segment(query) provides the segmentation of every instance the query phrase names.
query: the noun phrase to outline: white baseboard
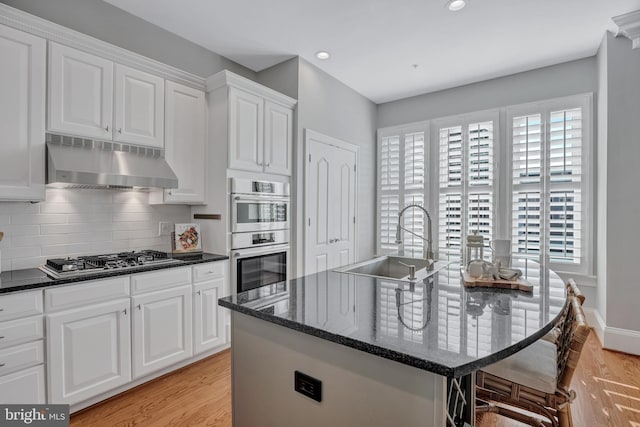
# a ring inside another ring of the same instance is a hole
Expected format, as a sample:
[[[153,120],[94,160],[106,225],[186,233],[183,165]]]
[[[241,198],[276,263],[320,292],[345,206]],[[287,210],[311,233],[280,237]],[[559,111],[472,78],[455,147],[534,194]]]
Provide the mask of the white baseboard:
[[[603,348],[635,355],[640,355],[640,332],[637,331],[607,326],[600,314],[597,310],[590,308],[585,308],[585,315],[590,326],[592,326],[596,335],[601,343]]]
[[[593,329],[595,333],[601,344],[604,342],[604,334],[606,325],[600,314],[596,309],[592,308],[586,308],[585,306],[584,310],[586,318],[588,323]]]

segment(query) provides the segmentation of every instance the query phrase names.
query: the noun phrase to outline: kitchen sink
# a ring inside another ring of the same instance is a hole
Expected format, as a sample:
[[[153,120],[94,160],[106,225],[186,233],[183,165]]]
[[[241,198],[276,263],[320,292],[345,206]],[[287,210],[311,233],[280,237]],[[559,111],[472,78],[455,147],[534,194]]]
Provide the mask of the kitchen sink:
[[[449,263],[447,262],[388,255],[374,258],[333,270],[336,272],[366,276],[370,277],[400,280],[409,280],[410,268],[402,264],[411,265],[415,266],[415,280],[421,280],[433,274]]]

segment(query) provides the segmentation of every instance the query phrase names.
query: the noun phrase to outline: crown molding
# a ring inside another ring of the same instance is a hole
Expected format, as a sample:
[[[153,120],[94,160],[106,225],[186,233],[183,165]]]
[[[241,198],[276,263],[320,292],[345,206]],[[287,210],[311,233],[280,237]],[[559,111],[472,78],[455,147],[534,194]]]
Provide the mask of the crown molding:
[[[205,79],[174,67],[116,46],[79,32],[43,19],[7,5],[0,2],[0,23],[55,42],[128,66],[135,68],[196,89],[202,90],[206,88]]]
[[[207,78],[206,83],[207,91],[213,91],[222,87],[228,86],[235,87],[242,90],[251,92],[256,95],[260,96],[287,107],[292,108],[298,101],[294,99],[254,81],[236,74],[227,70],[223,70]]]
[[[616,36],[623,36],[630,39],[632,42],[632,48],[636,49],[640,48],[640,10],[636,11],[614,17],[612,19],[618,27],[618,31]]]

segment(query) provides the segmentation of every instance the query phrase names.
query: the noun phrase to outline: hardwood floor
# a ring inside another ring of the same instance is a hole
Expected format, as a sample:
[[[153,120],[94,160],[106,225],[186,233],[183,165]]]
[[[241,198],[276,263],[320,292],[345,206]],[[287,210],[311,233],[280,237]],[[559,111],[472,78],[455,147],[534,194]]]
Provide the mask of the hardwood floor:
[[[75,427],[156,426],[231,426],[230,349],[198,362],[173,373],[138,387],[85,410],[72,416],[70,425]]]
[[[127,426],[208,426],[231,427],[230,360],[230,350],[219,354],[97,405],[71,417],[71,427]],[[621,426],[640,427],[640,357],[603,350],[592,332],[583,351],[580,363],[573,380],[573,387],[577,394],[572,409],[575,427],[616,427]],[[519,427],[523,424],[492,414],[483,414],[477,418],[477,427]]]

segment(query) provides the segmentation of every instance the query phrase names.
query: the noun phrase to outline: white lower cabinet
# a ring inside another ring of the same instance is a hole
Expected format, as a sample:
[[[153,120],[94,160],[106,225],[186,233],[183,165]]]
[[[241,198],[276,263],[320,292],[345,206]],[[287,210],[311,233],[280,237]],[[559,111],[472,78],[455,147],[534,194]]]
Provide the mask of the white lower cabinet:
[[[0,402],[3,404],[45,404],[45,382],[44,365],[41,365],[26,369],[6,375],[0,377]]]
[[[192,285],[186,285],[136,296],[132,298],[134,315],[133,320],[133,374],[136,379],[188,358],[193,355],[192,340]]]
[[[131,381],[131,342],[130,299],[122,299],[46,315],[48,383],[48,403],[59,403],[74,404],[127,383]]]
[[[224,320],[222,307],[218,306],[218,299],[224,295],[225,285],[225,277],[220,277],[215,279],[196,284],[194,286],[194,353],[198,354],[224,344],[226,340],[224,328]]]

